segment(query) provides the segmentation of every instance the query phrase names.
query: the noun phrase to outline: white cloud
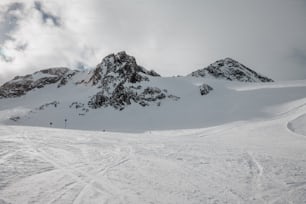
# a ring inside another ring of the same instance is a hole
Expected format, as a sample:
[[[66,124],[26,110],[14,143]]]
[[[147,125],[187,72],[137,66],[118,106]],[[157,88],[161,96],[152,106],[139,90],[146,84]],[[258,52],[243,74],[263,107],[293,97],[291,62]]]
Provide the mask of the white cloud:
[[[18,27],[11,32],[10,37],[15,40],[8,40],[1,46],[3,51],[8,58],[12,58],[13,62],[0,61],[0,68],[1,66],[0,75],[7,75],[22,74],[26,72],[29,72],[47,67],[60,66],[72,66],[76,65],[77,61],[87,61],[89,57],[87,53],[90,48],[88,48],[78,39],[79,35],[74,35],[72,30],[69,30],[69,26],[57,27],[52,21],[52,19],[47,19],[44,21],[41,14],[34,6],[34,1],[27,1],[25,10],[24,10],[22,18],[18,22]],[[52,15],[58,16],[60,17],[59,13],[60,9],[58,4],[52,4],[43,2],[44,9],[47,11],[52,11]],[[19,45],[27,45],[25,50],[15,49],[21,46]]]
[[[105,56],[110,53],[125,50],[136,57],[138,63],[150,69],[154,69],[164,75],[186,74],[196,69],[201,68],[220,58],[232,57],[255,69],[276,79],[299,78],[306,75],[306,70],[301,68],[301,60],[297,61],[296,57],[290,57],[295,50],[306,50],[306,30],[305,26],[306,18],[305,6],[300,6],[304,3],[299,0],[288,1],[284,0],[259,1],[243,0],[235,0],[230,2],[225,0],[211,1],[195,0],[191,2],[184,0],[159,0],[153,1],[131,0],[112,0],[71,0],[67,1],[59,0],[41,0],[41,11],[35,7],[35,0],[20,0],[24,5],[23,11],[17,10],[13,11],[18,18],[17,27],[9,32],[10,40],[6,40],[1,47],[6,56],[12,58],[13,62],[6,62],[0,59],[0,83],[1,77],[25,74],[43,68],[57,66],[66,66],[74,68],[82,64],[93,67]],[[0,0],[0,14],[4,12],[12,0]],[[0,30],[0,35],[4,35],[5,31]],[[59,24],[55,23],[54,19],[58,20]]]

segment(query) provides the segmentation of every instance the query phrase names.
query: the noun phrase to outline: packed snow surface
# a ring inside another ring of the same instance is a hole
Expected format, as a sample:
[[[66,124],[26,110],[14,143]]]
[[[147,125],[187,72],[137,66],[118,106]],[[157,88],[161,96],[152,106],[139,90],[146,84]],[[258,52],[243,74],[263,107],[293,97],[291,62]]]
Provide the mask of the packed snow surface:
[[[301,115],[295,119],[289,122],[288,124],[288,128],[294,132],[298,134],[305,135],[306,137],[306,114],[303,114]]]
[[[249,88],[241,89],[247,84],[223,83],[204,80],[215,89],[207,95],[202,97],[195,85],[200,85],[204,82],[186,78],[174,78],[166,81],[154,81],[163,84],[170,90],[182,98],[176,102],[166,102],[159,107],[145,107],[131,106],[125,110],[103,109],[90,112],[83,117],[79,117],[76,109],[67,109],[63,104],[74,95],[65,95],[69,89],[63,89],[63,94],[57,99],[42,95],[45,102],[62,101],[58,108],[50,107],[32,114],[27,113],[42,102],[35,97],[39,89],[23,97],[20,103],[16,98],[0,100],[0,117],[4,124],[0,128],[0,203],[75,203],[231,203],[293,203],[297,204],[306,203],[306,136],[302,134],[305,129],[306,99],[305,82],[264,85],[254,84],[255,88],[248,84]],[[54,124],[52,128],[24,126],[31,125],[46,126],[51,117],[61,116],[60,120],[68,113],[72,115],[66,126],[76,129],[61,129],[63,124]],[[11,123],[19,126],[8,126],[7,117],[25,114],[29,119],[16,124],[13,120]],[[75,130],[92,128],[97,131]],[[51,85],[49,94],[53,90]],[[80,118],[87,118],[83,122]]]

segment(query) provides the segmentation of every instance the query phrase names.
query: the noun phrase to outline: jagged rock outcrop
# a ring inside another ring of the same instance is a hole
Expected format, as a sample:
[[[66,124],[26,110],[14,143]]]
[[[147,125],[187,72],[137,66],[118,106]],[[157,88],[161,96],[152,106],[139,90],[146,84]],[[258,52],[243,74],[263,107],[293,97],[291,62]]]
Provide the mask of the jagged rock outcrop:
[[[157,87],[150,87],[147,83],[150,79],[150,77],[159,77],[160,75],[153,70],[149,71],[137,64],[135,58],[126,54],[125,52],[118,52],[120,53],[110,55],[104,58],[101,63],[97,65],[96,69],[91,73],[92,75],[87,83],[99,87],[101,90],[91,98],[88,104],[90,108],[97,108],[110,106],[122,110],[126,105],[130,105],[134,102],[142,106],[147,106],[151,103],[160,104],[160,101],[166,98],[168,94],[166,90],[163,90]]]
[[[115,108],[116,109],[118,109],[123,110],[126,105],[130,105],[133,102],[137,103],[142,106],[148,106],[152,103],[155,103],[156,105],[160,105],[161,100],[165,99],[166,97],[171,98],[165,91],[160,89],[156,87],[148,87],[143,90],[139,91],[136,90],[140,90],[132,86],[128,87],[125,87],[121,85],[117,87],[117,88],[110,97],[106,96],[105,96],[103,92],[100,92],[93,96],[88,105],[92,108],[97,108],[111,106]]]
[[[81,71],[75,70],[70,70],[64,74],[59,81],[58,85],[56,86],[59,88],[67,84],[70,79],[75,75]]]
[[[259,74],[242,64],[230,58],[226,58],[222,60],[219,60],[205,68],[193,72],[188,76],[199,77],[205,77],[210,78],[223,79],[232,81],[249,82],[273,82],[273,80],[269,78]]]
[[[91,72],[91,77],[87,83],[91,83],[93,85],[97,85],[97,84],[101,87],[110,83],[117,82],[118,85],[120,82],[124,82],[134,83],[144,81],[148,81],[148,76],[159,77],[160,75],[153,70],[149,71],[142,67],[137,64],[135,58],[126,54],[127,53],[123,51],[116,54],[111,54],[104,58],[101,63],[97,65],[96,69]]]
[[[38,109],[37,107],[37,110],[44,110],[46,108],[50,107],[50,106],[55,108],[61,103],[58,101],[55,101],[41,105]]]
[[[210,86],[206,84],[201,84],[203,85],[199,86],[201,96],[202,95],[206,95],[211,91],[214,89]]]
[[[12,80],[4,84],[0,87],[0,98],[6,98],[17,97],[21,96],[34,89],[37,88],[39,89],[44,87],[47,85],[56,83],[60,81],[60,82],[58,86],[59,87],[67,83],[67,78],[69,78],[74,75],[76,71],[72,71],[67,68],[49,68],[51,69],[47,69],[41,70],[30,75],[22,76],[17,76]]]

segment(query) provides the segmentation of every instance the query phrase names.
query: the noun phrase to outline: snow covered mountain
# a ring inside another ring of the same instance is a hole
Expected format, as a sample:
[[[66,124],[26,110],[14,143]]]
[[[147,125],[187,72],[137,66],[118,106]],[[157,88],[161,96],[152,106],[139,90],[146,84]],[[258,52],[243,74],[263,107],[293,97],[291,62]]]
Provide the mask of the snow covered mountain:
[[[189,76],[200,77],[210,77],[218,79],[223,79],[232,81],[249,82],[273,82],[273,80],[269,78],[259,74],[240,63],[230,58],[224,58],[226,59],[219,60],[217,61],[205,68],[192,72]]]
[[[150,71],[138,65],[134,57],[122,52],[106,56],[93,70],[88,72],[84,71],[69,70],[68,68],[55,68],[38,71],[31,75],[17,77],[0,87],[0,123],[15,125],[26,125],[63,128],[66,126],[73,129],[126,131],[143,131],[151,129],[174,129],[206,127],[234,121],[253,119],[272,114],[266,111],[273,104],[283,103],[305,96],[302,91],[289,92],[287,88],[275,88],[276,92],[272,94],[265,87],[277,87],[279,83],[240,83],[248,81],[254,82],[271,81],[246,68],[243,73],[248,74],[244,76],[238,72],[229,72],[224,68],[218,69],[231,80],[220,80],[213,77],[196,77],[192,76],[180,77],[162,77],[154,71]],[[227,59],[226,64],[229,68],[231,63]],[[252,84],[253,90],[247,87]],[[253,98],[257,99],[255,104]]]
[[[22,96],[33,90],[43,88],[48,85],[55,84],[58,89],[70,83],[76,86],[89,86],[93,87],[92,90],[96,90],[96,93],[91,96],[87,103],[88,107],[93,108],[107,107],[110,106],[122,110],[126,105],[130,105],[132,102],[140,104],[142,106],[147,106],[153,103],[160,105],[160,101],[166,98],[178,99],[179,98],[168,93],[167,90],[162,88],[149,86],[150,77],[160,77],[160,75],[153,70],[149,71],[137,64],[135,58],[126,54],[125,52],[120,52],[116,54],[111,54],[104,58],[100,64],[98,64],[96,68],[88,73],[75,70],[70,70],[67,68],[53,68],[42,70],[26,76],[18,76],[0,87],[0,98],[9,98]]]
[[[211,76],[206,69],[201,76],[171,77],[161,77],[153,71],[149,71],[138,65],[133,57],[123,52],[107,56],[91,72],[75,71],[64,68],[54,68],[40,71],[30,75],[15,78],[1,86],[0,92],[0,204],[39,203],[68,204],[95,203],[174,203],[249,203],[253,204],[266,203],[290,203],[297,204],[306,203],[306,156],[305,152],[306,146],[306,80],[264,83],[247,83],[252,82],[272,81],[244,68],[238,68],[244,75],[234,69],[221,67],[211,70]]]

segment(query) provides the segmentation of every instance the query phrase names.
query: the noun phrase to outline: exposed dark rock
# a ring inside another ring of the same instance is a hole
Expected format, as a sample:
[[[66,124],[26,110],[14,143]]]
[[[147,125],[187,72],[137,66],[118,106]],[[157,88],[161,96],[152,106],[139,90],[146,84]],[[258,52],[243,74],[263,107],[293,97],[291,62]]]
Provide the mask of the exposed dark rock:
[[[73,108],[73,107],[77,109],[82,108],[86,105],[84,103],[76,102],[76,101],[72,103],[69,107],[69,108]]]
[[[137,103],[142,106],[147,106],[152,103],[165,99],[167,91],[166,90],[162,90],[156,87],[147,87],[146,82],[150,81],[150,77],[159,77],[160,75],[153,70],[149,71],[137,64],[135,58],[126,54],[125,52],[121,52],[109,55],[103,59],[101,63],[97,65],[96,69],[91,72],[91,77],[87,83],[97,86],[102,90],[92,97],[88,104],[92,108],[97,108],[111,106],[116,109],[123,110],[125,106],[133,103]]]
[[[62,85],[66,83],[64,78],[67,77],[65,74],[69,72],[69,68],[49,68],[51,69],[47,69],[36,72],[32,75],[20,76],[15,77],[14,79],[4,84],[0,87],[0,98],[6,98],[17,97],[21,96],[34,89],[37,88],[39,89],[44,87],[47,85],[56,83],[61,80],[62,80]]]
[[[89,110],[85,104],[80,102],[74,101],[76,102],[72,102],[69,106],[69,108],[74,108],[78,110],[83,111],[77,115],[81,115],[79,116],[83,115],[81,116],[85,115],[86,112],[89,112]]]
[[[44,110],[44,109],[49,107],[50,106],[56,108],[57,108],[57,106],[61,103],[58,101],[55,101],[41,105],[38,109],[37,107],[37,110]]]
[[[9,119],[15,122],[19,121],[20,119],[20,117],[18,116],[12,116],[14,117],[10,117]]]
[[[148,76],[155,77],[161,76],[153,70],[149,71],[142,67],[137,64],[135,58],[126,54],[124,51],[115,54],[111,54],[104,58],[101,63],[97,65],[95,69],[90,73],[91,77],[87,83],[91,83],[93,85],[98,85],[102,86],[109,83],[113,83],[114,81],[119,82],[124,82],[135,83],[143,81],[147,81],[149,80]]]
[[[124,109],[126,105],[129,105],[133,103],[133,102],[137,103],[142,106],[148,106],[152,103],[155,103],[157,105],[161,105],[160,101],[166,98],[167,98],[166,92],[156,87],[148,87],[143,90],[143,91],[135,89],[133,88],[135,87],[124,87],[121,83],[120,85],[116,87],[116,88],[110,97],[106,96],[102,91],[98,93],[92,97],[88,104],[90,108],[96,108],[112,106],[116,109],[120,109],[120,110]],[[169,95],[168,98],[175,100],[179,99],[180,98],[172,95]]]
[[[64,74],[59,83],[57,87],[59,88],[67,84],[69,80],[70,79],[76,74],[80,72],[76,70],[72,70],[74,71],[69,71]]]
[[[201,84],[203,85],[199,86],[201,96],[202,95],[206,95],[212,90],[214,89],[210,86],[206,84]]]

